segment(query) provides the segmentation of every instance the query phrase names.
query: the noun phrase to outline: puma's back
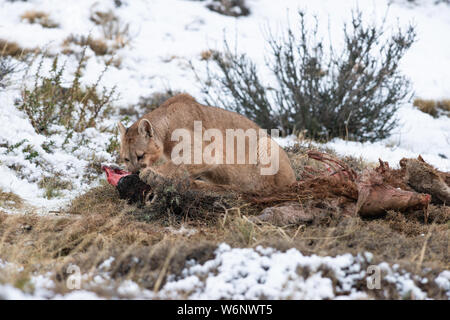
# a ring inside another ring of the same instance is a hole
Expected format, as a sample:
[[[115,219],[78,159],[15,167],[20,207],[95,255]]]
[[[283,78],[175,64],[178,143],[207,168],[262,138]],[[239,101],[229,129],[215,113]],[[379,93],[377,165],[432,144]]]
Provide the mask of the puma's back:
[[[245,191],[257,191],[278,189],[292,184],[295,180],[295,176],[285,152],[266,135],[261,135],[262,129],[252,121],[242,115],[219,108],[199,104],[194,98],[187,94],[180,94],[169,99],[156,109],[144,116],[126,130],[123,125],[119,124],[121,135],[121,157],[125,161],[128,170],[135,172],[151,167],[162,175],[172,175],[176,170],[174,165],[181,164],[173,157],[180,154],[184,157],[183,168],[192,175],[208,183],[226,185]],[[277,167],[273,174],[261,174],[265,167],[271,167],[262,160],[276,156]],[[179,152],[181,141],[185,147]]]

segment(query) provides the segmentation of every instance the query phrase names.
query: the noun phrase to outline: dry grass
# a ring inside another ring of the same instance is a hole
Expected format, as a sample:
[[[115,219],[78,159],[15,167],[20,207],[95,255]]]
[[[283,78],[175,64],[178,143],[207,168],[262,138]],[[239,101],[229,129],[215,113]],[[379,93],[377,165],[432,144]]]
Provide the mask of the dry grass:
[[[93,51],[96,56],[104,57],[104,61],[106,66],[115,66],[116,68],[120,68],[122,63],[122,58],[115,54],[117,48],[106,40],[101,38],[93,38],[89,36],[70,35],[63,41],[62,46],[62,53],[67,55],[71,55],[80,56],[80,50],[85,47],[89,47]]]
[[[166,272],[178,274],[184,266],[186,259],[197,258],[200,262],[211,258],[215,245],[202,241],[187,241],[181,236],[171,235],[164,222],[153,224],[137,221],[132,214],[132,207],[117,199],[117,194],[109,185],[92,190],[75,200],[67,213],[57,217],[46,217],[31,215],[12,215],[0,214],[0,255],[4,260],[25,266],[21,277],[26,278],[30,272],[56,271],[55,280],[61,293],[66,291],[65,280],[68,276],[64,271],[70,263],[76,264],[85,272],[95,269],[100,263],[111,256],[117,257],[111,277],[116,278],[130,278],[152,290],[158,279],[161,286],[165,278],[158,277],[166,259],[168,250],[175,248],[177,253],[172,258]],[[133,257],[138,258],[140,263],[136,263]],[[179,226],[179,221],[173,224]]]
[[[76,198],[71,204],[67,210],[69,214],[83,215],[87,215],[94,214],[100,212],[119,212],[123,210],[125,202],[118,200],[118,194],[115,188],[105,182],[102,186],[98,187],[92,189],[86,193]]]
[[[0,39],[0,56],[9,56],[13,57],[17,59],[20,59],[26,56],[31,53],[36,52],[38,50],[34,50],[20,47],[16,42],[13,42],[2,39]]]
[[[108,52],[108,47],[105,41],[101,39],[93,39],[89,38],[87,43],[92,50],[93,51],[94,51],[96,55],[101,55],[99,56],[106,55]]]
[[[38,66],[33,76],[35,77],[34,86],[22,88],[22,99],[17,103],[17,108],[25,112],[37,133],[48,135],[56,133],[50,129],[53,123],[64,126],[66,130],[80,132],[89,127],[96,127],[104,118],[110,116],[113,110],[112,105],[116,98],[116,88],[109,89],[100,87],[100,83],[107,69],[107,65],[99,75],[96,82],[90,85],[80,86],[80,82],[84,74],[86,66],[86,54],[87,46],[83,46],[81,54],[77,59],[77,68],[70,83],[63,84],[63,79],[67,73],[64,63],[60,63],[58,55],[53,58],[49,72],[44,74],[42,68],[43,60],[49,56],[43,54],[32,62]],[[28,156],[35,157],[39,154],[36,151]],[[32,68],[33,64],[28,67]]]
[[[234,247],[272,246],[282,251],[295,247],[305,254],[315,254],[323,256],[333,256],[346,253],[356,254],[368,251],[373,254],[373,264],[384,262],[397,265],[413,273],[423,275],[422,268],[430,268],[427,277],[434,277],[444,269],[449,269],[449,250],[450,208],[445,206],[430,206],[428,223],[424,223],[423,212],[415,212],[408,214],[389,212],[384,219],[362,219],[357,216],[339,216],[332,212],[326,212],[316,217],[312,223],[303,225],[291,225],[280,228],[267,223],[255,224],[247,218],[259,213],[262,208],[258,205],[248,203],[236,195],[220,196],[185,192],[179,205],[173,205],[181,189],[173,188],[164,201],[148,206],[130,205],[119,199],[116,189],[106,184],[91,190],[75,199],[69,207],[58,216],[14,215],[0,214],[0,258],[24,266],[24,272],[8,280],[17,286],[27,289],[30,271],[53,271],[57,292],[68,292],[64,282],[68,276],[65,271],[70,263],[78,265],[84,273],[95,270],[99,264],[111,256],[115,257],[110,275],[117,280],[131,279],[147,289],[156,291],[164,285],[168,274],[180,275],[187,260],[194,259],[201,263],[211,258],[218,243],[225,242]],[[431,282],[420,287],[431,297],[445,299],[443,293]],[[383,283],[383,287],[390,292],[389,298],[400,298],[393,284]],[[299,150],[295,153],[290,150],[289,155],[299,157],[299,163],[305,161]],[[181,226],[197,231],[194,233],[176,232]],[[382,298],[381,293],[375,290],[368,290],[369,296]],[[97,288],[99,294],[109,295]],[[1,199],[10,197],[2,194]],[[203,201],[197,202],[195,196]],[[364,290],[365,284],[358,288]]]
[[[62,52],[65,54],[71,54],[76,53],[70,48],[70,44],[74,44],[80,47],[88,46],[97,56],[103,56],[111,53],[105,40],[101,39],[94,39],[89,36],[88,37],[71,35],[65,39],[62,45],[63,49]]]
[[[74,200],[68,211],[57,217],[40,217],[32,215],[10,215],[0,214],[0,256],[5,260],[23,265],[25,269],[20,278],[27,279],[27,273],[34,271],[57,271],[54,278],[59,292],[66,292],[65,281],[68,275],[64,271],[71,262],[86,272],[93,270],[111,255],[115,257],[112,275],[113,279],[131,279],[151,290],[163,287],[167,274],[179,275],[187,260],[194,259],[203,262],[213,257],[213,252],[218,242],[226,242],[235,247],[271,246],[283,251],[295,247],[305,254],[334,255],[349,253],[355,254],[368,251],[374,254],[373,263],[387,262],[391,264],[397,263],[407,270],[414,272],[418,263],[423,267],[431,268],[433,275],[449,267],[448,244],[450,211],[448,207],[430,207],[430,224],[425,224],[420,214],[405,215],[393,212],[388,213],[386,219],[364,220],[358,217],[337,217],[333,215],[318,216],[311,225],[289,226],[281,228],[268,224],[257,225],[246,218],[259,212],[259,208],[236,200],[236,206],[220,212],[205,214],[205,218],[180,215],[169,212],[144,222],[141,218],[142,209],[119,200],[115,189],[108,184],[94,189]],[[182,225],[197,230],[194,234],[173,233]],[[429,234],[425,251],[424,248],[425,234]]]
[[[337,156],[333,149],[317,147],[311,144],[310,141],[300,139],[296,144],[286,149],[290,161],[298,180],[305,178],[309,174],[326,169],[323,163],[309,158],[307,152],[311,150],[315,150],[329,154],[337,158]],[[378,164],[365,161],[361,158],[357,158],[349,156],[346,156],[341,159],[352,169],[358,173],[362,172],[364,168],[374,168]]]
[[[21,19],[22,21],[26,21],[31,24],[40,24],[42,27],[47,28],[55,28],[59,27],[59,24],[54,21],[49,17],[48,13],[46,13],[42,11],[33,10],[29,10],[22,14]]]
[[[434,100],[429,100],[423,99],[417,98],[419,99],[415,99],[413,105],[415,106],[423,112],[427,113],[434,117],[437,117],[441,115],[446,115],[450,117],[450,99]]]
[[[22,198],[15,194],[11,192],[5,192],[0,189],[0,208],[15,209],[19,209],[23,206],[23,202]]]
[[[55,175],[48,177],[43,177],[38,183],[39,188],[44,189],[45,191],[45,198],[50,199],[61,195],[61,190],[70,190],[74,187],[70,181],[65,180],[58,174],[59,175]]]

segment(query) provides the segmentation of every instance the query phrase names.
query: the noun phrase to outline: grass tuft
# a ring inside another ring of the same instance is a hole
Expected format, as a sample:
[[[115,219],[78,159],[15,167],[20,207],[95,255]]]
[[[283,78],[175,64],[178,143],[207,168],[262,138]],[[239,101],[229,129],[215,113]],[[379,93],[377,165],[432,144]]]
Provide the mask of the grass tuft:
[[[42,11],[33,10],[29,10],[22,14],[21,19],[22,21],[26,21],[31,24],[38,24],[45,28],[55,28],[59,27],[59,24],[52,20],[49,16],[49,14]]]
[[[105,40],[101,39],[94,39],[90,36],[82,36],[70,35],[64,40],[63,45],[63,54],[73,54],[76,52],[70,48],[70,44],[74,44],[78,46],[83,47],[87,46],[98,56],[104,56],[112,53]]]
[[[317,219],[309,225],[292,225],[281,228],[268,224],[255,224],[247,217],[257,214],[260,209],[235,197],[222,211],[209,211],[203,203],[190,207],[191,213],[176,212],[177,189],[171,191],[171,196],[158,203],[154,202],[143,207],[128,204],[119,199],[115,188],[107,184],[89,191],[73,200],[69,208],[58,216],[14,215],[0,214],[0,256],[7,261],[25,266],[22,274],[12,278],[19,286],[26,287],[28,273],[38,270],[56,270],[54,277],[57,293],[68,293],[65,283],[68,275],[66,271],[69,264],[76,264],[84,274],[95,269],[110,256],[116,258],[111,266],[111,278],[120,281],[130,279],[147,289],[157,291],[163,287],[169,275],[179,276],[189,260],[194,260],[201,264],[214,257],[213,253],[218,243],[225,242],[234,247],[244,247],[269,246],[282,251],[295,248],[308,255],[333,256],[347,253],[356,254],[368,251],[374,255],[371,264],[385,263],[396,264],[412,273],[432,277],[448,268],[448,238],[450,213],[447,206],[430,206],[430,224],[423,223],[423,215],[389,212],[386,219],[364,219],[346,216],[331,216],[326,219]],[[430,283],[421,288],[431,297],[443,299],[445,294]],[[387,298],[377,290],[368,290],[367,295],[376,298]],[[401,298],[386,282],[383,287],[392,289],[388,297],[392,299]],[[158,210],[151,220],[142,219],[142,214]],[[107,297],[105,287],[91,289]],[[417,265],[430,269],[425,273],[416,269]],[[211,194],[206,193],[195,195],[203,200]],[[425,248],[423,234],[429,234]],[[185,207],[189,207],[189,201],[183,199]],[[182,228],[197,232],[181,232]]]
[[[436,118],[442,115],[446,115],[446,116],[450,117],[450,99],[434,100],[429,100],[418,98],[419,99],[415,99],[413,105],[423,112],[429,114],[434,117]]]
[[[15,209],[20,209],[23,205],[23,199],[14,193],[10,192],[5,192],[0,189],[0,208]]]
[[[13,57],[17,59],[22,59],[32,52],[36,52],[38,50],[27,49],[29,48],[24,48],[20,46],[15,42],[12,42],[4,39],[0,39],[0,57]]]
[[[43,177],[38,183],[39,188],[45,189],[44,190],[44,194],[47,199],[51,199],[56,197],[61,196],[61,191],[64,190],[69,190],[73,189],[73,186],[71,182],[63,179],[60,175],[54,174],[53,176],[47,177]]]

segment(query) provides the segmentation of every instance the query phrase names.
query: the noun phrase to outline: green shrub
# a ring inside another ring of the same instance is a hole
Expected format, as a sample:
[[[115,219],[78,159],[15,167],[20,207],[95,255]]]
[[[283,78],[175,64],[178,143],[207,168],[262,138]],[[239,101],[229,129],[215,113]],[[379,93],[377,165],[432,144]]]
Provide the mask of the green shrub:
[[[251,13],[244,0],[212,0],[205,6],[209,9],[220,14],[234,17],[247,16]]]

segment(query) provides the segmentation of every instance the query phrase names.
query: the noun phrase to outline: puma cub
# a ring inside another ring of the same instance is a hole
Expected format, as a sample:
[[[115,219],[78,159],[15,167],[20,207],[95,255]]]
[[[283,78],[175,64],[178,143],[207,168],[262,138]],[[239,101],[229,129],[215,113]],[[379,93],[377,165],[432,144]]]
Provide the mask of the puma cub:
[[[148,183],[164,179],[189,178],[193,187],[214,190],[230,189],[242,192],[269,192],[286,188],[295,181],[295,176],[286,153],[256,124],[242,115],[219,108],[199,104],[194,98],[187,94],[180,94],[167,100],[159,107],[141,118],[128,129],[122,123],[118,123],[121,138],[120,155],[128,171],[139,173],[142,180]]]

